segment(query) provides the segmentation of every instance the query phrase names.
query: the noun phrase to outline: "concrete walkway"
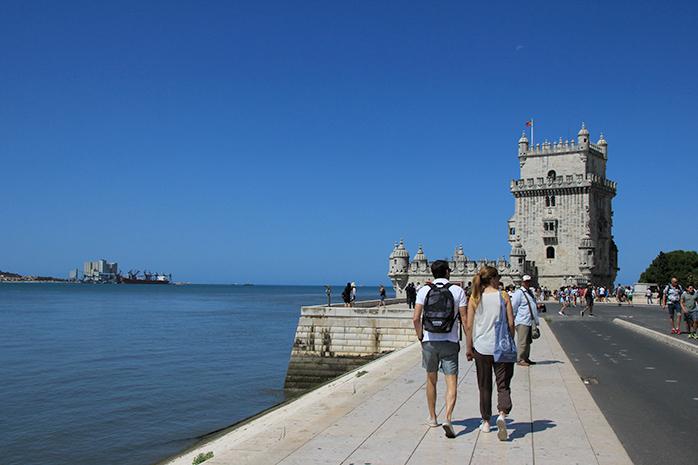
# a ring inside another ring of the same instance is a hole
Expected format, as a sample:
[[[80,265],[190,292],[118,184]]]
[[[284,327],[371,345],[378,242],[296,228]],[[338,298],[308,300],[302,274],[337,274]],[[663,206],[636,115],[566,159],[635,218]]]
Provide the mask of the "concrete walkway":
[[[462,352],[457,405],[454,414],[456,439],[446,439],[441,428],[424,427],[426,413],[424,376],[418,344],[387,356],[246,424],[169,462],[190,465],[194,456],[201,452],[214,451],[214,458],[206,461],[206,465],[280,464],[287,465],[344,464],[348,465],[449,464],[545,464],[624,465],[632,462],[544,321],[541,336],[532,346],[532,358],[540,363],[530,368],[516,368],[512,384],[513,409],[508,426],[510,433],[508,442],[499,442],[495,426],[489,434],[479,432],[479,405],[474,364],[466,361]],[[445,386],[440,379],[438,409],[442,409]]]

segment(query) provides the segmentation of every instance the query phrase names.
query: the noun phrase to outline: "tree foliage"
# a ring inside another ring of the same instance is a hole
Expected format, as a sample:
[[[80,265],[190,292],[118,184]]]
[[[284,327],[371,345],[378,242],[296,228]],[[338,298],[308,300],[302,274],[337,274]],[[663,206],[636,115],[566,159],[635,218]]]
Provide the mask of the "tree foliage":
[[[640,282],[649,283],[656,283],[661,285],[668,284],[672,277],[676,277],[684,287],[690,284],[698,285],[698,253],[694,251],[675,250],[667,253],[660,251],[658,255],[640,276]]]

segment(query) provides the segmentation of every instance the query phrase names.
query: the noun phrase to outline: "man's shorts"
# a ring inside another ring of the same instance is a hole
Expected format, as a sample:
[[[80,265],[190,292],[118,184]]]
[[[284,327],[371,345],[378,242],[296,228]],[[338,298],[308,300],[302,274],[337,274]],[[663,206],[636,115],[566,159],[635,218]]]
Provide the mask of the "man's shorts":
[[[439,370],[446,375],[458,375],[458,357],[460,346],[458,342],[442,341],[426,341],[422,343],[422,365],[428,373],[435,373]]]
[[[698,322],[698,308],[695,308],[695,309],[687,313],[687,319],[693,322]]]
[[[669,302],[667,305],[668,310],[670,318],[674,318],[676,313],[680,317],[682,312],[680,304],[677,302]]]

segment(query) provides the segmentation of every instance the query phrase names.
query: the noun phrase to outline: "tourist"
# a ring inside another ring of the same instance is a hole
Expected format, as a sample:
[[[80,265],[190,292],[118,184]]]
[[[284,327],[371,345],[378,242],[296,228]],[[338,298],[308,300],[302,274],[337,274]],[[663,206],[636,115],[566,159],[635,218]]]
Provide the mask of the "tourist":
[[[353,307],[356,300],[357,290],[355,282],[351,282],[351,286],[350,303],[350,307]]]
[[[633,290],[631,286],[627,286],[625,290],[625,298],[629,305],[632,306],[633,306]]]
[[[595,296],[594,288],[590,282],[586,288],[584,292],[584,297],[586,305],[584,309],[580,312],[580,316],[584,317],[584,313],[588,311],[589,316],[593,318],[593,307]]]
[[[569,295],[567,292],[565,287],[561,287],[559,291],[559,303],[561,304],[561,308],[559,312],[558,311],[559,315],[563,316],[567,316],[565,312],[565,309],[569,307]]]
[[[646,298],[648,306],[653,304],[653,294],[651,288],[648,288],[646,292]]]
[[[351,305],[351,294],[352,290],[350,281],[348,282],[342,293],[342,297],[344,304],[345,307],[350,307]]]
[[[681,311],[680,300],[683,293],[683,288],[680,286],[676,277],[671,277],[671,283],[664,288],[663,294],[662,307],[668,310],[670,320],[672,329],[671,330],[671,334],[681,334],[680,326],[681,320]]]
[[[433,427],[438,426],[436,411],[436,387],[439,370],[444,374],[447,388],[445,420],[442,426],[448,438],[454,438],[455,434],[452,424],[452,415],[457,395],[458,357],[460,348],[459,339],[459,325],[462,325],[466,317],[466,299],[464,290],[460,286],[449,283],[451,269],[445,260],[436,260],[430,265],[434,281],[418,290],[413,317],[413,322],[417,337],[422,342],[422,365],[426,372],[426,392],[429,415],[427,425]]]
[[[615,294],[618,306],[621,306],[624,298],[625,294],[623,287],[620,285],[617,286]]]
[[[414,307],[416,299],[416,296],[417,292],[414,283],[410,282],[406,287],[405,290],[406,298],[409,310],[410,309],[414,309]]]
[[[513,312],[511,302],[507,294],[498,291],[500,277],[496,268],[489,266],[484,266],[474,278],[471,298],[468,304],[468,308],[466,328],[467,360],[475,359],[476,368],[479,391],[481,420],[480,430],[485,433],[490,432],[490,421],[492,414],[492,374],[494,370],[497,388],[497,407],[499,414],[496,421],[499,440],[507,440],[506,417],[510,412],[512,407],[510,384],[514,369],[514,363],[494,362],[494,354],[496,339],[495,322],[499,320],[503,301],[506,307],[507,321],[510,333],[513,337],[515,333]]]
[[[533,328],[539,325],[538,307],[536,299],[530,287],[531,279],[530,275],[523,275],[522,280],[521,287],[514,292],[511,300],[511,304],[515,319],[516,342],[517,352],[517,365],[527,367],[536,363],[530,360],[530,346],[532,342],[532,334]]]
[[[385,308],[386,290],[384,286],[380,284],[379,291],[379,298],[380,296],[379,308],[381,308],[381,306],[384,310]]]
[[[698,293],[696,293],[693,285],[692,284],[687,287],[686,291],[682,294],[680,302],[684,317],[688,323],[689,338],[698,339],[698,308],[696,301],[698,298]]]

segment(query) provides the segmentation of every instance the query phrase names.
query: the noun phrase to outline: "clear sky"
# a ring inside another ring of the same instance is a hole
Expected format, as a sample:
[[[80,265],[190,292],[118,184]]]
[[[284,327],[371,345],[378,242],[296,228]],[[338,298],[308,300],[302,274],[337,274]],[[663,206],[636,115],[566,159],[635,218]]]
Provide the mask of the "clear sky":
[[[464,2],[264,2],[74,1],[4,1],[0,18],[0,96],[1,270],[64,276],[87,259],[117,260],[122,268],[171,272],[176,280],[202,282],[311,283],[387,283],[387,259],[394,241],[402,238],[413,255],[421,242],[429,259],[448,257],[459,243],[472,258],[508,256],[506,222],[515,208],[508,181],[518,176],[516,144],[527,118],[536,118],[536,140],[573,137],[585,120],[595,142],[602,130],[609,144],[608,177],[619,182],[614,218],[622,284],[633,282],[659,250],[696,249],[696,150],[698,133],[698,8],[694,2]]]

